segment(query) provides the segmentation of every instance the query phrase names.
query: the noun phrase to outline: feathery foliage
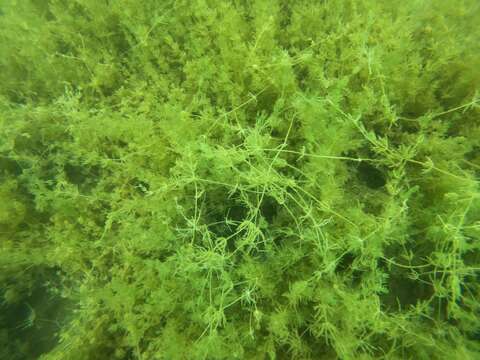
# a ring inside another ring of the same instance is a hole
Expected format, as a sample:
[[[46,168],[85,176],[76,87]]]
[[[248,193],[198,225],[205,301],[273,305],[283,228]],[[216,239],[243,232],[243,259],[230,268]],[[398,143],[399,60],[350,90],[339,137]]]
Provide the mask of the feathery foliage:
[[[113,359],[479,359],[480,350],[480,3],[476,0],[324,0],[165,0],[4,0],[0,2],[0,272],[0,358],[56,360]]]

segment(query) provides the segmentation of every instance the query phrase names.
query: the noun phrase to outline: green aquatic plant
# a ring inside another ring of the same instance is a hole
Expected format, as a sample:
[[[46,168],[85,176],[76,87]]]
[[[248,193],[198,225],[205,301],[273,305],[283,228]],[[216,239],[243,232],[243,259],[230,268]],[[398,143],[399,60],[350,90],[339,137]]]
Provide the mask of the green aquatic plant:
[[[130,0],[0,0],[0,359],[82,360],[89,359],[472,359],[480,357],[480,3],[475,0],[436,1],[338,0],[319,1],[253,0],[134,1]]]

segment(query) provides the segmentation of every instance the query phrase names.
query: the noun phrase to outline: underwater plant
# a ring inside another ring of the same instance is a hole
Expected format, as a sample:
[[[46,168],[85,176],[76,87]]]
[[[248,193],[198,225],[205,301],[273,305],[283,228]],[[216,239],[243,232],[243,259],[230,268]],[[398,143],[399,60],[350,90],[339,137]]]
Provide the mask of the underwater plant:
[[[480,2],[476,0],[317,0],[142,0],[1,0],[0,13],[0,358],[53,360],[298,359],[480,359]]]

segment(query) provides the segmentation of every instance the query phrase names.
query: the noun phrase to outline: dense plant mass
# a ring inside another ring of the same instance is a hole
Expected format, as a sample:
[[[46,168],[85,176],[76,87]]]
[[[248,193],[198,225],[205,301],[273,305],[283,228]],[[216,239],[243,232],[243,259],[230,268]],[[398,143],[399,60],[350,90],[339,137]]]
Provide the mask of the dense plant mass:
[[[480,2],[476,0],[298,0],[2,0],[0,8],[0,359],[126,359],[480,359]]]

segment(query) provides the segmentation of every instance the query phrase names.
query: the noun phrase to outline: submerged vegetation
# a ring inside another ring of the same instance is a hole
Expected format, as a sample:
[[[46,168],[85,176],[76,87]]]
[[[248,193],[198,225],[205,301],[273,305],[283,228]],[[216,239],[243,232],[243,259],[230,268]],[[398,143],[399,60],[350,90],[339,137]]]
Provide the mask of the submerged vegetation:
[[[2,0],[0,12],[0,358],[9,360],[162,359],[479,359],[480,353],[480,3],[476,0],[324,0],[165,0]]]

